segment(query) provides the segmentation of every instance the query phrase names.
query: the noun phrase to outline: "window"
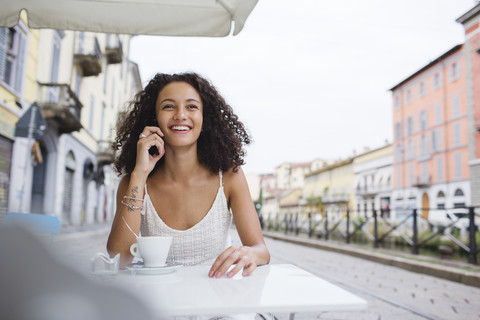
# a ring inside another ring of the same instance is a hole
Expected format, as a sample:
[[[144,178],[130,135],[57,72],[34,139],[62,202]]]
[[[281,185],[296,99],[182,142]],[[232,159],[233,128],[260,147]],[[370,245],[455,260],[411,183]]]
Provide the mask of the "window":
[[[437,178],[438,182],[443,182],[443,157],[439,156],[437,159]]]
[[[413,168],[413,164],[410,163],[408,166],[408,173],[409,185],[412,186],[414,182]]]
[[[397,188],[401,188],[402,186],[402,168],[403,167],[399,166],[397,168],[397,175],[396,180],[397,184]]]
[[[456,179],[460,179],[461,177],[461,153],[459,152],[455,152],[454,155],[454,176]]]
[[[412,98],[412,93],[411,89],[408,89],[406,92],[406,103],[408,104],[412,102],[413,96]]]
[[[443,191],[439,191],[437,195],[437,208],[440,209],[444,209],[445,207],[445,195]]]
[[[454,95],[452,101],[452,109],[453,107],[452,114],[455,119],[456,118],[460,116],[460,106],[459,97],[458,95]]]
[[[441,151],[442,137],[442,129],[440,128],[435,129],[437,130],[432,131],[432,151],[435,152]]]
[[[414,139],[410,139],[408,143],[408,149],[407,147],[408,153],[407,157],[409,161],[415,157],[415,146]]]
[[[433,89],[439,89],[442,85],[442,74],[439,72],[438,72],[434,74],[433,81]]]
[[[400,94],[399,96],[398,94],[394,96],[394,108],[395,110],[400,108],[401,106]]]
[[[420,81],[419,90],[419,97],[421,97],[425,96],[426,92],[426,86],[424,81],[422,81],[421,83]]]
[[[427,119],[427,111],[422,111],[420,114],[419,119],[419,123],[420,129],[418,130],[423,131],[427,129],[428,120]]]
[[[422,156],[428,155],[429,154],[428,149],[428,136],[425,134],[424,134],[420,137],[419,150],[419,154]]]
[[[435,120],[437,125],[440,124],[441,124],[442,118],[442,113],[441,102],[440,104],[439,102],[435,104]]]
[[[58,82],[58,76],[60,60],[61,42],[61,34],[57,31],[54,32],[53,41],[52,56],[51,61],[50,76],[50,80],[53,84]]]
[[[450,81],[454,81],[458,79],[460,76],[460,64],[458,61],[453,63],[450,66],[449,77],[450,75]]]
[[[409,136],[413,135],[414,131],[414,127],[413,118],[411,117],[410,116],[407,120],[407,136]]]
[[[102,104],[100,128],[99,141],[103,140],[104,136],[104,132],[105,114],[106,105],[103,101]]]
[[[402,138],[402,126],[401,122],[397,122],[395,126],[395,134],[396,140],[401,140]]]
[[[427,181],[428,183],[428,177],[427,179],[428,174],[427,163],[425,160],[423,163],[422,161],[422,182],[426,183]]]
[[[402,161],[402,145],[400,144],[398,144],[396,148],[396,153],[395,158],[397,163],[403,162]]]
[[[90,98],[90,116],[88,124],[88,129],[90,133],[92,133],[93,127],[94,116],[95,104],[95,99],[94,95],[91,95]]]
[[[458,147],[460,144],[460,125],[459,123],[455,123],[453,126],[454,140],[454,147]]]
[[[18,93],[20,94],[23,88],[24,72],[25,68],[24,68],[26,60],[26,48],[27,34],[22,25],[20,24],[11,28],[0,28],[0,81],[5,83]]]

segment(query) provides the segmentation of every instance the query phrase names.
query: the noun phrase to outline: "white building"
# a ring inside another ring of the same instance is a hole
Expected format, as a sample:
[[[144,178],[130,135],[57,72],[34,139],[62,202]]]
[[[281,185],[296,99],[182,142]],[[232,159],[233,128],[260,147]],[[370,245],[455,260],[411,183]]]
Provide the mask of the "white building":
[[[355,178],[355,208],[356,214],[367,217],[372,215],[373,209],[377,210],[379,216],[383,213],[387,218],[390,213],[391,199],[391,195],[393,187],[392,176],[393,153],[391,143],[382,147],[364,153],[356,156],[353,161],[353,167]]]

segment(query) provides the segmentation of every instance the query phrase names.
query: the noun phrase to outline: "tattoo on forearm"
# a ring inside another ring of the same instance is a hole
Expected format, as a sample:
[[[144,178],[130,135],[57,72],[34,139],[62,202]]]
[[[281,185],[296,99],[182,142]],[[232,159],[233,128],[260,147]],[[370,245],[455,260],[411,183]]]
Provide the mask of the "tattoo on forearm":
[[[133,187],[131,192],[133,197],[136,198],[136,197],[138,193],[138,186],[135,186]]]

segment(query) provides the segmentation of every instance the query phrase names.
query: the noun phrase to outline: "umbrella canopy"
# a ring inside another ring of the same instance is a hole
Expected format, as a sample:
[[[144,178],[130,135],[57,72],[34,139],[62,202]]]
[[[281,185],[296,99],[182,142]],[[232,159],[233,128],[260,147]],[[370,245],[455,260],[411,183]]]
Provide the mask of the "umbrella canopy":
[[[242,29],[247,18],[259,0],[2,0],[0,12],[0,26],[12,27],[18,22],[20,11],[24,8],[27,12],[29,27],[68,30],[77,30],[108,33],[176,36],[228,36],[234,23],[234,35],[238,34]]]

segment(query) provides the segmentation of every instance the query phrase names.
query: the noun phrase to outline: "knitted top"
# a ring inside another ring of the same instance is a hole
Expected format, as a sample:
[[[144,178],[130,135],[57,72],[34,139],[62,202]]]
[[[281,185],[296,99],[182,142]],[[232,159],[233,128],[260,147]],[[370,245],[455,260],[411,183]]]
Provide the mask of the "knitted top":
[[[170,227],[160,218],[153,205],[145,184],[145,194],[142,213],[140,230],[142,236],[172,236],[173,238],[167,261],[175,262],[187,265],[211,265],[219,255],[226,249],[228,240],[229,230],[232,220],[232,215],[228,207],[226,197],[224,193],[222,179],[222,172],[220,172],[220,185],[215,199],[213,204],[208,212],[201,221],[192,227],[186,230],[177,230]]]

